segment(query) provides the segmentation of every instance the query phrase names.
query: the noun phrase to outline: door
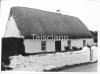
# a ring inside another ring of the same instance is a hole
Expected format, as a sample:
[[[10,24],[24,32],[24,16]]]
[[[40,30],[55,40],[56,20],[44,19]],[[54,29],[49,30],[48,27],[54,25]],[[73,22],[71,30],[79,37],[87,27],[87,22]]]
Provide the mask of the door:
[[[83,47],[86,46],[86,40],[83,40]]]
[[[68,48],[71,49],[71,40],[68,40]]]
[[[62,51],[61,50],[61,41],[55,41],[55,50],[58,52]]]

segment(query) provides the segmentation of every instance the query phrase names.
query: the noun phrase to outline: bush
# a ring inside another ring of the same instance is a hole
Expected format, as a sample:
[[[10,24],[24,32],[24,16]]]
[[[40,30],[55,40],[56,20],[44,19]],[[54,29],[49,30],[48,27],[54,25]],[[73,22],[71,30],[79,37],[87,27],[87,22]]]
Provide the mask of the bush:
[[[71,49],[67,46],[63,47],[65,48],[65,51],[71,51],[73,49]]]
[[[80,49],[74,46],[71,48],[76,51]]]
[[[78,47],[73,46],[71,50],[68,46],[63,47],[65,48],[65,51],[75,51],[82,50],[82,47],[78,48]]]
[[[82,50],[82,47],[80,47],[79,50]]]
[[[87,46],[88,48],[92,48],[91,47],[88,43]]]

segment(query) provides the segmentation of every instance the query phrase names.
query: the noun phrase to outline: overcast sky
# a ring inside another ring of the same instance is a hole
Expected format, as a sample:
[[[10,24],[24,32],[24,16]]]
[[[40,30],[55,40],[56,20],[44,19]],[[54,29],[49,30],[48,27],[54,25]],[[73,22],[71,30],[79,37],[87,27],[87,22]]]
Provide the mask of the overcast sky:
[[[60,11],[61,9],[61,13],[64,14],[68,15],[75,16],[82,20],[82,21],[89,29],[94,31],[98,29],[98,27],[96,26],[100,25],[100,1],[98,0],[2,0],[1,3],[1,8],[0,15],[1,19],[0,23],[2,24],[0,24],[2,28],[2,30],[6,30],[5,29],[7,22],[10,10],[10,8],[14,6],[19,6],[28,7],[44,10],[53,12],[57,12],[55,11],[59,9]]]

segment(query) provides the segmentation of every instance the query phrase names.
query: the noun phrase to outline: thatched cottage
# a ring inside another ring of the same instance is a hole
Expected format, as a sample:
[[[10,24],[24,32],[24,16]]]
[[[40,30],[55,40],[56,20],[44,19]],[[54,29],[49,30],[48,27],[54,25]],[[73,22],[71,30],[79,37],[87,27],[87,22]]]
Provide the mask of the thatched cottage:
[[[76,47],[79,48],[87,45],[93,43],[93,39],[91,34],[90,32],[83,22],[78,18],[73,16],[65,15],[64,15],[60,13],[44,11],[42,10],[30,8],[24,7],[12,7],[10,13],[8,21],[4,38],[7,38],[8,42],[8,44],[10,43],[12,49],[19,47],[21,46],[19,45],[23,44],[25,48],[25,53],[31,53],[48,52],[65,51],[65,47],[72,49],[72,47]],[[9,40],[9,38],[13,38],[23,39],[23,41],[21,42],[18,42],[18,40],[15,40],[13,43],[12,39]],[[20,48],[16,49],[19,50]],[[12,41],[11,43],[9,42]],[[18,43],[22,43],[21,44],[20,44]]]

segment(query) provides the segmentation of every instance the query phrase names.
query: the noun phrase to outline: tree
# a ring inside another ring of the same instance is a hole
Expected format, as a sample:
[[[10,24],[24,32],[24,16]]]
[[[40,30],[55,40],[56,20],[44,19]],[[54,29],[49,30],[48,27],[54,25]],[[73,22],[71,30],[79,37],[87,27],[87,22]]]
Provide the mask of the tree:
[[[94,42],[98,42],[98,31],[90,31],[93,36],[94,40]]]

